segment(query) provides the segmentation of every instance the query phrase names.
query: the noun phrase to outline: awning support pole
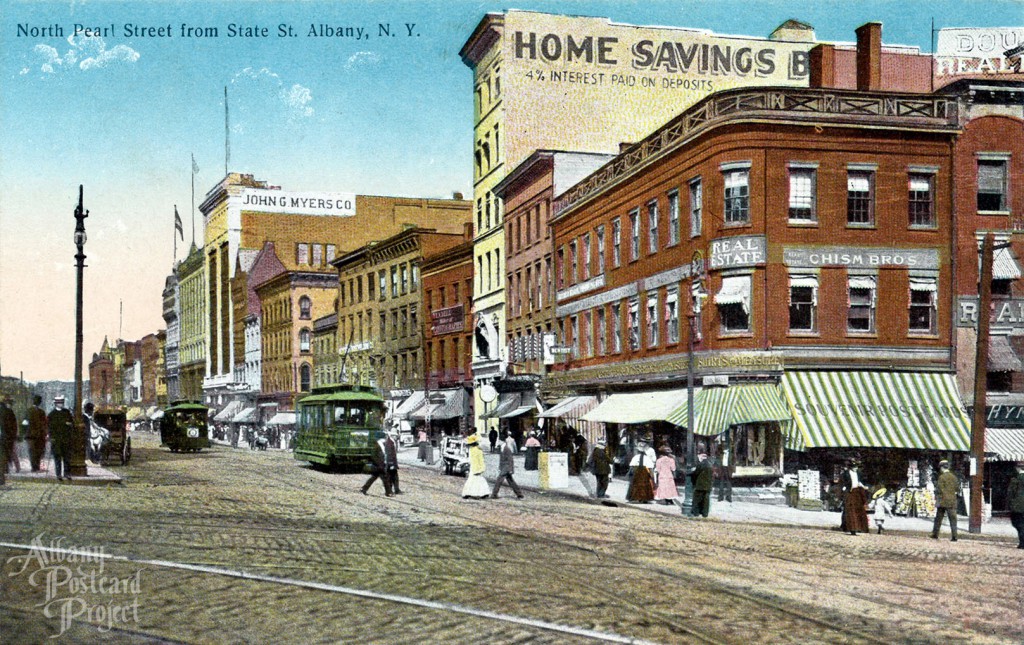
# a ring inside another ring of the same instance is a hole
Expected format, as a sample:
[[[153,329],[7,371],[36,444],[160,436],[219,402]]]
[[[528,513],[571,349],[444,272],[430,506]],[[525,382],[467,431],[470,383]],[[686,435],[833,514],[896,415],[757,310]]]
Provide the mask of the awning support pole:
[[[986,414],[986,395],[991,308],[991,290],[994,238],[994,234],[988,231],[983,240],[980,284],[976,363],[975,367],[974,404],[971,439],[970,499],[969,520],[969,533],[981,533],[983,494],[985,430]]]

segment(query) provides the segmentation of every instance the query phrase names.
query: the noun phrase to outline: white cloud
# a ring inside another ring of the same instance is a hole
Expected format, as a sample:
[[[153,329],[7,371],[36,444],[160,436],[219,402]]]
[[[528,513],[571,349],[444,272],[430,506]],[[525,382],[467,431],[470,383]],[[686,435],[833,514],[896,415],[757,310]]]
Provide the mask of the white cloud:
[[[308,105],[312,100],[311,90],[298,84],[294,84],[289,90],[282,90],[281,95],[286,104],[298,115],[307,117],[312,116],[314,112],[313,108]]]
[[[60,69],[69,69],[76,66],[83,71],[106,67],[111,64],[122,63],[128,64],[136,62],[140,57],[140,53],[125,45],[117,45],[109,50],[101,37],[77,37],[73,35],[66,38],[70,47],[63,55],[54,47],[41,43],[34,46],[33,50],[39,70],[47,74],[55,74]],[[25,68],[22,73],[27,73],[29,68]]]
[[[378,53],[370,51],[360,51],[350,56],[345,65],[345,69],[352,69],[356,67],[367,66],[372,66],[377,64],[381,61],[381,57]]]
[[[243,102],[242,110],[256,108],[260,102],[273,98],[280,102],[279,106],[285,110],[285,116],[289,121],[312,117],[316,111],[312,106],[313,98],[311,89],[296,83],[287,88],[280,76],[267,67],[258,69],[246,68],[236,73],[232,80],[232,85],[236,86]],[[234,128],[241,128],[240,122]],[[231,99],[234,105],[235,100]]]

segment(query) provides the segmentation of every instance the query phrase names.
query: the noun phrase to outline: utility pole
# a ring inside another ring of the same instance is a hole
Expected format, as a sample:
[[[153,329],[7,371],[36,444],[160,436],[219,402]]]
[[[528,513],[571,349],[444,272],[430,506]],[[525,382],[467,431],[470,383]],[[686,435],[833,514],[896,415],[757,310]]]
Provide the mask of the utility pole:
[[[76,294],[75,379],[74,423],[75,434],[70,457],[70,474],[77,477],[88,476],[87,467],[85,462],[87,433],[82,411],[83,382],[82,377],[83,351],[83,280],[85,255],[83,250],[87,238],[83,221],[89,214],[83,205],[83,186],[80,185],[78,204],[75,211],[76,226],[73,239],[77,249],[75,257],[77,270]]]
[[[969,533],[981,533],[983,495],[987,378],[991,307],[991,290],[994,238],[994,234],[990,232],[985,235],[982,248],[981,272],[979,286],[979,296],[976,361],[975,368],[974,399],[971,440]]]

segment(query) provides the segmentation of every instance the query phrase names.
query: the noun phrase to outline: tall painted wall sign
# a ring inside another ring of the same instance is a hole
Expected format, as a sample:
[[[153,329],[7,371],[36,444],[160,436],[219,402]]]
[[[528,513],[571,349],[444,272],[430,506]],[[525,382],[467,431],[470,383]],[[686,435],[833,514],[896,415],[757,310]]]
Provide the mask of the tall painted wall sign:
[[[250,188],[243,188],[241,194],[229,197],[230,205],[238,210],[287,214],[350,217],[356,215],[356,193],[297,192]]]
[[[785,247],[783,255],[784,265],[795,267],[842,266],[856,268],[875,268],[885,266],[901,266],[920,269],[939,269],[939,258],[937,249],[913,248],[820,246],[821,247]]]
[[[946,77],[964,75],[993,75],[1021,73],[1021,51],[1012,52],[1024,45],[1024,27],[997,28],[993,27],[979,28],[945,29],[939,30],[936,50],[936,76]]]

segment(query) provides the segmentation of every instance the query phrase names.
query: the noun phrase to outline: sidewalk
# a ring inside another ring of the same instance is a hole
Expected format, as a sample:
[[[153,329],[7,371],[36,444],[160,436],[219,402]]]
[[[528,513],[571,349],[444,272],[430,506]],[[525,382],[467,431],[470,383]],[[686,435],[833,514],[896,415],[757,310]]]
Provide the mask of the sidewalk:
[[[826,529],[838,529],[840,522],[840,512],[807,511],[785,506],[747,502],[718,502],[716,490],[712,496],[710,519],[728,522],[751,522],[789,526],[816,527]],[[600,501],[590,496],[578,476],[569,476],[569,488],[540,491],[538,471],[528,471],[524,469],[525,452],[514,456],[516,481],[522,488],[545,494],[557,494],[587,499],[591,502],[618,505],[641,511],[681,516],[680,508],[677,504],[665,505],[658,502],[640,504],[625,502],[629,483],[626,478],[612,477],[607,492],[609,499]],[[933,519],[927,518],[894,516],[886,519],[885,532],[931,533]],[[443,474],[438,449],[434,449],[435,464],[428,465],[417,460],[417,445],[399,449],[399,463],[404,467],[429,468]],[[1008,518],[996,518],[983,524],[981,535],[1016,539],[1017,535]],[[491,483],[497,478],[499,454],[485,449],[485,477]],[[960,516],[958,526],[961,539],[969,535],[967,518]],[[949,539],[949,525],[944,521],[940,539]],[[875,530],[873,520],[869,515],[869,525]],[[503,490],[501,495],[511,495],[511,491]],[[684,492],[680,490],[680,501]],[[591,474],[589,482],[594,482]]]
[[[88,460],[86,462],[88,477],[73,477],[68,480],[58,481],[55,474],[53,460],[48,450],[40,465],[41,471],[32,473],[30,461],[27,457],[19,455],[19,460],[21,472],[7,473],[6,477],[8,485],[14,482],[43,483],[51,483],[65,485],[92,486],[118,484],[124,483],[121,476],[109,469],[99,466]],[[23,446],[19,448],[19,453],[23,451]]]

